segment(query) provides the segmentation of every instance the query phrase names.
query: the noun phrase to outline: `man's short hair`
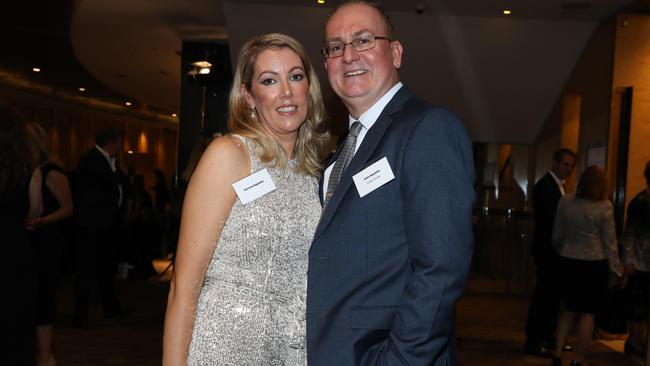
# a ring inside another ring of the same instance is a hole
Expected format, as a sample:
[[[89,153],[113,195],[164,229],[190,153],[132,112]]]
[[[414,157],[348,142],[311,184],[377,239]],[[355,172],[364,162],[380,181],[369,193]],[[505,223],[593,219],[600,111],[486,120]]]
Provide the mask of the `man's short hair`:
[[[573,150],[566,148],[561,148],[557,150],[556,150],[553,155],[553,161],[559,163],[565,155],[569,155],[575,159],[577,159],[577,155]]]
[[[650,187],[650,161],[648,161],[645,166],[644,172],[644,176],[646,180],[647,185],[649,185]]]
[[[393,36],[394,28],[391,19],[386,10],[382,5],[377,2],[372,1],[356,0],[348,0],[340,3],[329,16],[328,20],[339,10],[349,5],[354,4],[364,4],[369,6],[377,10],[382,17],[384,21],[388,34],[380,36],[385,36],[391,39],[394,39],[394,34]]]
[[[98,146],[102,147],[115,142],[119,141],[122,137],[122,131],[114,128],[109,128],[102,130],[96,134],[96,138],[95,141]]]

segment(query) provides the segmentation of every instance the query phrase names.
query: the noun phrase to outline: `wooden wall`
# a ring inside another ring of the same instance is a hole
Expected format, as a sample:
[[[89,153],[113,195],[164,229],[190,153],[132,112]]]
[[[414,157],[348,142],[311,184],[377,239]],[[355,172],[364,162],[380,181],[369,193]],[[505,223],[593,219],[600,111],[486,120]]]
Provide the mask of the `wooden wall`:
[[[54,159],[58,160],[68,172],[75,169],[82,154],[94,146],[95,134],[103,128],[112,127],[124,131],[124,151],[118,159],[119,166],[126,172],[128,166],[134,166],[137,174],[145,176],[145,186],[150,187],[155,183],[154,172],[158,168],[164,172],[169,186],[176,164],[177,125],[159,121],[131,113],[101,110],[18,90],[0,85],[0,99],[6,100],[20,110],[28,122],[37,122],[45,128],[50,138],[50,150]]]

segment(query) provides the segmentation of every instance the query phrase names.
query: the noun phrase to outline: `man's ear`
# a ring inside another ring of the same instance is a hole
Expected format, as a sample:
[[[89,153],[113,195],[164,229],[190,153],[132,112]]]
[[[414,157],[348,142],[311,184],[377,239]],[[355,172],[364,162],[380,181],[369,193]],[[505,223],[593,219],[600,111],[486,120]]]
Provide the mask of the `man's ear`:
[[[403,48],[400,42],[401,41],[396,40],[392,42],[391,43],[391,50],[393,62],[393,66],[398,70],[401,66],[402,60]]]

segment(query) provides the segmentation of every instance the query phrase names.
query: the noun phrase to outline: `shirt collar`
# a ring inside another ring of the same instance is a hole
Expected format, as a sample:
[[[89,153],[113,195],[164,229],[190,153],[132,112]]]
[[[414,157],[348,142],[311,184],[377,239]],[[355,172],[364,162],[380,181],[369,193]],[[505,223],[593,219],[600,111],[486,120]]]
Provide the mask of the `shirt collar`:
[[[552,170],[549,170],[548,172],[553,178],[558,186],[563,193],[564,191],[564,185],[566,182],[566,180],[561,180],[563,179],[558,178]]]
[[[383,110],[397,92],[403,85],[399,80],[389,91],[385,94],[369,109],[365,112],[357,119],[356,119],[349,115],[349,127],[356,121],[360,121],[363,126],[366,130],[370,129],[374,124]]]
[[[95,146],[104,157],[108,160],[112,159],[112,158],[109,153],[100,147],[101,146],[96,145]]]
[[[94,146],[98,149],[98,150],[105,158],[109,165],[112,171],[115,172],[117,169],[116,162],[116,158],[111,156],[110,155],[110,154],[103,149],[97,145]]]

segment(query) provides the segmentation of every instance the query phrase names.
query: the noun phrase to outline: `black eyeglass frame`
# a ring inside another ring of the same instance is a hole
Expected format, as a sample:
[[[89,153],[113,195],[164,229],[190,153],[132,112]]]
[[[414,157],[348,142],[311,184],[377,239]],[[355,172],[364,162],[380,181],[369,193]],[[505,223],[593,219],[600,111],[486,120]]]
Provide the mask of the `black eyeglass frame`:
[[[321,53],[327,58],[337,58],[342,56],[345,52],[345,47],[349,45],[357,52],[362,52],[367,51],[376,47],[376,40],[387,40],[388,42],[392,42],[395,40],[388,37],[383,36],[367,35],[363,35],[353,39],[351,42],[343,43],[345,42],[339,42],[342,47],[342,51],[340,55],[336,56],[331,56],[328,51],[329,47],[327,46],[321,49]],[[372,43],[373,43],[372,47],[367,48],[362,50],[358,50],[354,45],[354,42],[364,38],[368,37],[372,38]]]

